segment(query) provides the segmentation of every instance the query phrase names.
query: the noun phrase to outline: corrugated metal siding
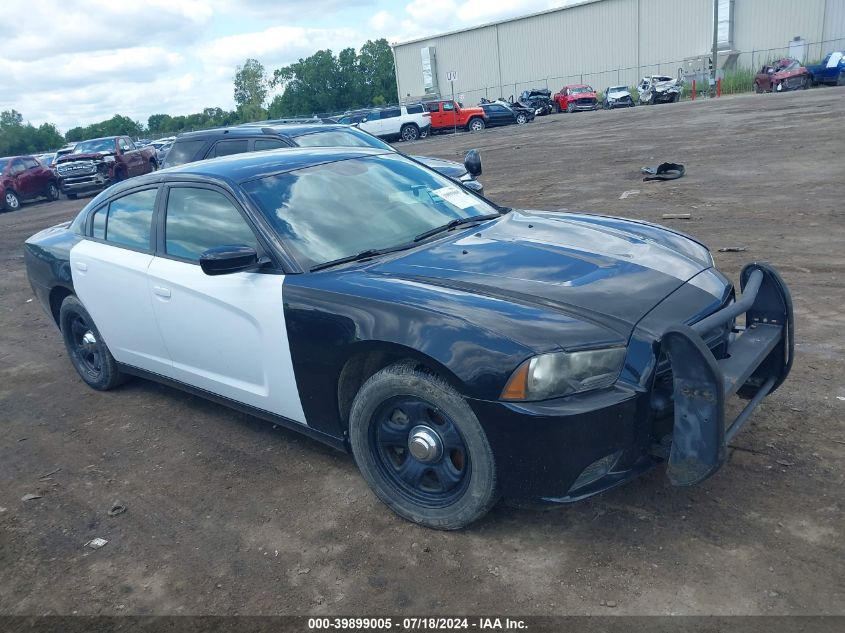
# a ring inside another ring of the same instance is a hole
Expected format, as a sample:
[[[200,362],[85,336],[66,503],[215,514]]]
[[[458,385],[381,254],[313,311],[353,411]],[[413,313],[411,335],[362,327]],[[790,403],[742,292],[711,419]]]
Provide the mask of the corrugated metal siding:
[[[796,36],[800,36],[807,42],[818,42],[823,39],[822,32],[825,9],[825,0],[754,0],[734,0],[734,45],[736,49],[744,51],[759,51],[771,49],[783,49],[786,53],[790,41]],[[773,51],[775,57],[778,51]]]
[[[823,39],[826,41],[841,39],[845,38],[845,0],[826,0],[826,7]]]
[[[634,85],[640,76],[651,74],[676,75],[681,61],[686,58],[709,54],[712,44],[713,0],[603,0],[395,46],[400,95],[418,97],[423,93],[420,49],[425,46],[435,46],[439,87],[443,94],[449,94],[449,85],[445,78],[447,71],[457,70],[456,94],[463,94],[465,104],[476,104],[481,97],[517,96],[522,90],[533,87],[548,87],[553,93],[568,83],[588,83],[601,90],[612,84]],[[734,48],[750,52],[741,57],[741,65],[760,64],[764,49],[780,49],[786,55],[789,41],[798,34],[809,43],[845,37],[845,0],[734,0]],[[835,44],[809,46],[807,59],[815,59],[823,48],[836,49]]]

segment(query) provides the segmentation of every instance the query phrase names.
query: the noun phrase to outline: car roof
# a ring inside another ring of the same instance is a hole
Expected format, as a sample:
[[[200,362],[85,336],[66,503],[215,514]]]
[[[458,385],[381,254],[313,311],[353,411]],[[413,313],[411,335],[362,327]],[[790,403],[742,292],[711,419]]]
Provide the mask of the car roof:
[[[283,173],[323,164],[370,156],[387,155],[396,156],[396,152],[390,152],[373,148],[334,148],[316,147],[314,148],[288,148],[257,152],[242,153],[212,159],[197,161],[174,167],[164,169],[123,181],[109,188],[110,193],[115,193],[152,183],[193,180],[204,181],[215,181],[235,185],[254,179]]]
[[[215,128],[183,133],[178,136],[176,140],[230,138],[239,138],[260,136],[262,134],[283,136],[292,138],[313,132],[350,127],[340,124],[328,124],[320,122],[296,123],[275,123],[271,121],[266,121],[222,128]]]

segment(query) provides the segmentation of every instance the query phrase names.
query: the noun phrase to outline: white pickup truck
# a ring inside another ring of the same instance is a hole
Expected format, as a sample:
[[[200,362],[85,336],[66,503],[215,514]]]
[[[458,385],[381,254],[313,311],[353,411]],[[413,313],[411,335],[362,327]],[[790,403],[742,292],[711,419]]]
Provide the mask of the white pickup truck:
[[[427,136],[431,125],[430,113],[426,110],[422,104],[413,104],[409,105],[395,106],[372,110],[358,125],[361,129],[375,136],[388,140],[400,139],[410,141]]]

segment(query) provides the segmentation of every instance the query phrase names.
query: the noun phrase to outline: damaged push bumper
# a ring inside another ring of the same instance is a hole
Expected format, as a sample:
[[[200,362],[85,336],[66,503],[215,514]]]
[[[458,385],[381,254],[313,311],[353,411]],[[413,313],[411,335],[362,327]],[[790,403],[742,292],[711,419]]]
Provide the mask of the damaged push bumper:
[[[783,382],[791,368],[794,353],[792,301],[788,289],[776,271],[765,264],[753,263],[743,268],[740,281],[743,294],[739,300],[691,326],[673,326],[664,333],[661,346],[672,366],[674,403],[674,425],[667,474],[673,485],[686,486],[697,484],[716,472],[725,461],[727,444],[745,424],[760,402]],[[735,317],[746,313],[746,326],[729,345],[724,358],[717,361],[702,337],[716,328],[733,324]],[[732,421],[725,420],[725,401],[734,394],[749,400],[742,412]]]

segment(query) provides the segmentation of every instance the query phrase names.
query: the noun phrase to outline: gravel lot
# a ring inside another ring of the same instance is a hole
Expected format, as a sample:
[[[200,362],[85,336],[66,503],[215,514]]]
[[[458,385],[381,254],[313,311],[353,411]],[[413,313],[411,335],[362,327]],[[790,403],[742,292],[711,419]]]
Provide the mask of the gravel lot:
[[[798,356],[790,380],[765,403],[733,444],[729,464],[701,486],[673,489],[661,470],[590,501],[546,513],[500,507],[466,532],[442,533],[416,527],[394,516],[369,493],[351,458],[283,429],[165,387],[138,380],[107,394],[86,389],[68,362],[58,332],[33,299],[24,271],[21,244],[33,232],[72,217],[85,200],[28,204],[20,212],[0,214],[0,613],[6,614],[586,614],[845,614],[845,521],[843,483],[845,460],[844,211],[845,88],[821,88],[783,95],[754,95],[618,111],[552,115],[522,127],[434,138],[399,146],[405,151],[453,159],[471,146],[481,149],[487,195],[500,203],[523,207],[585,210],[666,223],[703,239],[714,249],[742,245],[748,252],[715,254],[719,267],[736,281],[743,262],[769,260],[781,271],[794,294]],[[686,164],[687,176],[674,182],[642,183],[638,168],[669,160]],[[111,518],[106,512],[116,500],[128,505],[127,513]],[[82,545],[96,536],[110,541],[96,552]],[[660,220],[668,212],[691,213],[692,220]]]

